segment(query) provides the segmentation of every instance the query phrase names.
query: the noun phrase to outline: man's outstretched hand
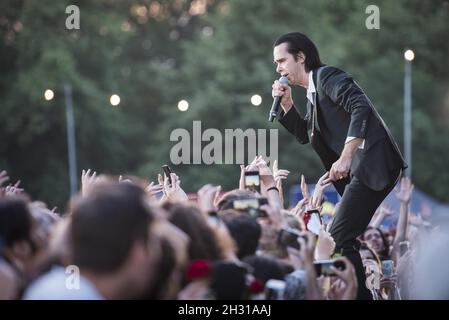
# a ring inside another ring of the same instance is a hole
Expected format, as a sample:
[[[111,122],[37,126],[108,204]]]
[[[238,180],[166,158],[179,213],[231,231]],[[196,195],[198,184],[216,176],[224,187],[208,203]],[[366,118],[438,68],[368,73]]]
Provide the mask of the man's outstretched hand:
[[[337,181],[346,177],[347,177],[351,166],[352,160],[351,158],[346,158],[340,157],[332,166],[329,172],[329,178],[325,180],[326,182],[324,183],[328,183],[330,181]]]
[[[345,144],[344,148],[339,159],[333,164],[329,172],[329,180],[326,180],[324,183],[331,181],[337,181],[344,178],[348,176],[351,166],[353,158],[360,145],[362,144],[363,140],[362,138],[354,138]]]

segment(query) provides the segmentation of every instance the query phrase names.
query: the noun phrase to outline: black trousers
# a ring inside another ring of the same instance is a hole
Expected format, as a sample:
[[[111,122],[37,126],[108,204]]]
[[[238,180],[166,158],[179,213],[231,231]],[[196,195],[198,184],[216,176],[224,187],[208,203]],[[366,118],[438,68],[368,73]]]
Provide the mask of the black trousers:
[[[385,189],[379,191],[375,191],[367,187],[356,177],[352,176],[349,182],[345,187],[339,207],[334,217],[330,230],[331,235],[336,243],[335,253],[339,253],[348,258],[354,266],[358,283],[357,299],[363,300],[368,299],[373,299],[365,284],[366,280],[365,273],[361,258],[359,253],[360,243],[357,239],[366,229],[376,210],[382,202],[395,186],[401,174],[401,170],[399,169],[393,175],[392,183],[388,185]]]

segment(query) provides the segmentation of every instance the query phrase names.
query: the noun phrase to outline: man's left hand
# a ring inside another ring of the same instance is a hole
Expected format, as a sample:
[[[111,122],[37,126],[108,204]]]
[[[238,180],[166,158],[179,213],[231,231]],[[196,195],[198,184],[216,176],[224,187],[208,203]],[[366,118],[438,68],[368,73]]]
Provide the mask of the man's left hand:
[[[346,177],[347,177],[351,166],[352,160],[352,158],[345,157],[341,157],[333,164],[329,173],[329,178],[324,181],[323,182],[323,183],[327,183],[327,181],[337,181]]]

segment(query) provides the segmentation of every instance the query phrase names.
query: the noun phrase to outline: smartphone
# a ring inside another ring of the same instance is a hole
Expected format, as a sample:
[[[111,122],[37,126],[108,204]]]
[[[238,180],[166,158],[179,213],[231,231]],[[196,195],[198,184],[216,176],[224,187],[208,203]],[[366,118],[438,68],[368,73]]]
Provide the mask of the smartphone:
[[[162,168],[165,174],[168,178],[170,186],[172,183],[171,176],[169,175],[173,172],[172,171],[168,165],[163,165]]]
[[[259,172],[257,171],[248,171],[246,172],[245,173],[245,189],[251,190],[251,191],[260,193],[260,179]]]
[[[388,278],[393,276],[394,274],[394,264],[393,260],[383,260],[382,263],[382,273],[384,277]]]
[[[313,210],[307,210],[305,214],[303,219],[307,230],[317,235],[318,235],[322,225],[322,222],[319,210],[315,209],[311,209]]]
[[[247,199],[242,199],[234,200],[233,203],[233,209],[237,210],[246,211],[253,217],[257,218],[262,217],[268,217],[268,215],[265,211],[260,209],[260,205],[261,206],[265,204],[269,204],[267,198],[249,198]]]
[[[339,270],[344,270],[345,266],[344,262],[337,260],[321,260],[323,261],[318,261],[314,262],[315,268],[316,273],[318,277],[322,275],[327,276],[336,276],[336,274],[332,271],[331,266],[332,266]]]
[[[409,252],[410,246],[410,245],[409,241],[403,241],[399,243],[399,248],[401,258],[408,250]]]
[[[302,237],[298,231],[294,229],[290,228],[285,228],[281,229],[278,235],[278,244],[284,247],[291,247],[295,249],[300,250],[300,244],[298,241],[298,237]]]

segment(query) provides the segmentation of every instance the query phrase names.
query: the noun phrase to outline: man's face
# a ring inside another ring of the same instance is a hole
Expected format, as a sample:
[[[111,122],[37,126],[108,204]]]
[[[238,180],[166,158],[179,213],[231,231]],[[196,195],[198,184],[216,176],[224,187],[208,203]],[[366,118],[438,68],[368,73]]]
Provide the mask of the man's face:
[[[274,62],[276,66],[276,71],[282,76],[287,76],[288,80],[291,85],[300,85],[300,79],[304,78],[305,71],[304,66],[304,57],[301,52],[296,59],[296,61],[294,56],[287,51],[288,47],[288,43],[283,43],[273,48],[273,54],[274,58]]]

